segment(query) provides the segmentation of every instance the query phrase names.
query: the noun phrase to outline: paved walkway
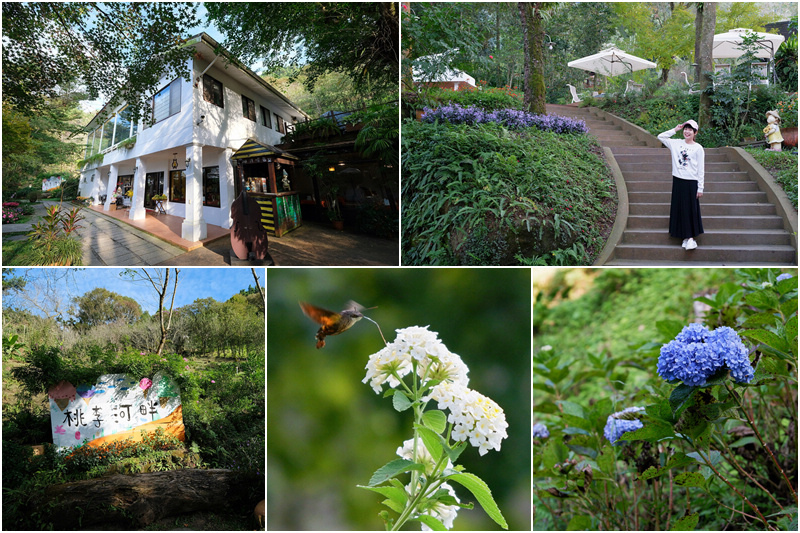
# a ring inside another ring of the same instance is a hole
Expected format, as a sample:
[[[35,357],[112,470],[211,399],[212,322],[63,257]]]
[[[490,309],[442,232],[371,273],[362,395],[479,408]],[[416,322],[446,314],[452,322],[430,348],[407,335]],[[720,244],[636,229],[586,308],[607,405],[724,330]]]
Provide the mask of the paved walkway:
[[[230,266],[230,239],[218,239],[188,252],[184,249],[166,242],[148,233],[119,220],[91,209],[83,209],[84,220],[80,222],[82,228],[77,231],[83,242],[83,266]],[[399,248],[397,240],[382,239],[333,230],[329,227],[312,223],[305,224],[280,238],[269,237],[269,252],[277,266],[399,266]],[[3,233],[30,231],[32,223],[22,224],[2,225]],[[43,215],[47,205],[54,205],[58,202],[45,201],[36,205],[36,215]],[[26,239],[25,235],[11,238]]]

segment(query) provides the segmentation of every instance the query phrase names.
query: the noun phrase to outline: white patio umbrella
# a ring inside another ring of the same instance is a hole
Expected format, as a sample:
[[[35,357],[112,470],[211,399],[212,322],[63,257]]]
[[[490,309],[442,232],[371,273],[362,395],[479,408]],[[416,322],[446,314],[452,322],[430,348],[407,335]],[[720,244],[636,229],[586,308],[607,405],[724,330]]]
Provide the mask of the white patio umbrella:
[[[643,59],[615,48],[609,48],[596,54],[568,62],[568,66],[608,76],[614,76],[650,68],[657,68],[656,63]]]
[[[715,35],[713,39],[713,47],[712,56],[714,59],[733,58],[737,58],[744,54],[744,50],[740,46],[745,35],[750,33],[755,34],[758,38],[756,43],[759,48],[758,52],[762,52],[766,55],[756,54],[759,57],[767,57],[772,60],[779,46],[783,43],[785,39],[782,35],[759,32],[744,28],[737,28],[724,33]]]

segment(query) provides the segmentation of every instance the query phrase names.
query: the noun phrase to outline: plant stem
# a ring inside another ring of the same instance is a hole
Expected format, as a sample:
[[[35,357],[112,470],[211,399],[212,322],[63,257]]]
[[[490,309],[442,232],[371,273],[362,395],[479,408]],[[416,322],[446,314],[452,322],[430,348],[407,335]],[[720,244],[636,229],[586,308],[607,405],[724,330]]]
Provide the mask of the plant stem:
[[[729,393],[737,402],[748,423],[765,450],[766,450],[769,456],[776,467],[781,473],[797,503],[797,494],[792,484],[770,449],[766,444],[760,434],[756,426],[745,410],[740,398],[735,393],[727,382],[725,382],[725,386]]]
[[[698,454],[705,462],[707,466],[741,498],[746,503],[756,512],[758,516],[763,522],[768,529],[773,530],[773,528],[769,524],[766,519],[755,504],[753,503],[744,495],[720,473],[703,454],[699,448],[695,448]]]
[[[721,439],[717,438],[718,441],[722,443],[728,455],[723,455],[734,468],[741,474],[748,478],[768,495],[782,511],[783,507],[771,493],[771,492],[762,485],[741,467],[736,460],[733,452],[725,442]]]

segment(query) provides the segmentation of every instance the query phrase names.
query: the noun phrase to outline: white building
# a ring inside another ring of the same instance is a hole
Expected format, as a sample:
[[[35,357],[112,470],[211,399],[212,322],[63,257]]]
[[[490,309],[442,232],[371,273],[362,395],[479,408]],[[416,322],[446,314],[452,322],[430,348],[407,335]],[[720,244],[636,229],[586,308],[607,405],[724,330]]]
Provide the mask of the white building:
[[[50,176],[52,177],[42,179],[42,191],[47,191],[58,188],[62,185],[62,176]]]
[[[180,237],[190,241],[198,241],[206,238],[206,224],[212,224],[228,229],[232,226],[230,207],[239,192],[241,181],[235,173],[231,158],[249,139],[268,147],[279,143],[288,125],[308,116],[287,98],[225,51],[215,54],[218,43],[204,33],[190,39],[187,44],[195,47],[196,52],[186,65],[193,81],[187,82],[182,77],[162,79],[149,99],[153,117],[144,124],[133,122],[125,104],[110,112],[105,108],[89,122],[86,159],[103,153],[102,161],[87,164],[81,172],[79,194],[104,203],[104,210],[109,211],[115,202],[114,193],[133,190],[129,218],[135,220],[145,219],[146,211],[157,206],[152,196],[163,194],[168,197],[163,206],[167,214],[184,218]]]

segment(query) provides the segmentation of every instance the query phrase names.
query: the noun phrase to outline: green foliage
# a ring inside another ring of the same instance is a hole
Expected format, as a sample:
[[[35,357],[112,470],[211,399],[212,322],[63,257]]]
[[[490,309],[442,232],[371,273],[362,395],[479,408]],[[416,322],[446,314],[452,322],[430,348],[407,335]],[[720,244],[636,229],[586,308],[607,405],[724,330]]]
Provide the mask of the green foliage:
[[[496,123],[476,126],[420,123],[406,120],[403,127],[403,263],[410,265],[435,264],[475,264],[481,261],[485,264],[515,264],[515,255],[531,257],[571,248],[576,254],[583,250],[576,263],[588,264],[603,245],[602,227],[612,216],[615,198],[611,176],[599,154],[600,150],[590,137],[582,135],[563,135],[535,130],[512,133]],[[492,235],[490,242],[480,243],[486,235]]]
[[[314,4],[294,3],[272,4],[244,3],[235,5],[207,4],[209,17],[227,37],[225,44],[234,55],[247,62],[263,61],[268,70],[289,65],[297,65],[302,58],[308,62],[306,83],[310,91],[321,75],[330,72],[340,72],[350,77],[358,91],[369,93],[372,87],[380,88],[396,87],[399,61],[397,46],[399,31],[398,5],[391,3],[332,3]],[[295,54],[295,46],[301,40],[304,45],[303,54]]]
[[[470,106],[480,107],[487,110],[506,109],[514,109],[523,110],[523,93],[515,87],[505,87],[501,88],[493,87],[487,87],[484,82],[480,88],[467,88],[456,91],[433,87],[425,89],[416,99],[416,107],[420,109],[425,106],[435,109],[440,106],[455,103],[465,107]]]
[[[797,341],[797,270],[790,271],[791,277],[777,282],[779,271],[751,269],[725,272],[678,270],[640,270],[618,269],[579,277],[576,272],[561,272],[547,284],[535,284],[534,341],[534,385],[538,399],[534,404],[535,418],[547,424],[551,437],[537,440],[541,453],[534,451],[535,529],[568,529],[568,518],[589,513],[602,529],[762,529],[781,526],[780,504],[791,517],[796,499],[787,480],[796,477],[796,405],[787,400],[796,381]],[[727,378],[727,368],[702,388],[666,383],[655,372],[660,348],[694,318],[691,299],[709,306],[700,317],[711,330],[724,325],[734,328],[749,346],[756,375],[749,384],[738,384]],[[634,406],[647,407],[639,417],[644,427],[624,435],[625,445],[611,446],[602,433],[609,414]],[[571,289],[584,293],[579,299],[570,297]],[[749,517],[730,511],[735,508],[745,511]]]
[[[780,184],[796,211],[798,207],[798,163],[797,156],[787,151],[779,152],[775,152],[762,149],[751,149],[746,151],[773,176],[778,184]]]
[[[798,84],[798,50],[797,35],[795,34],[784,41],[775,53],[775,69],[783,89],[787,92],[796,92]]]
[[[62,212],[62,204],[48,206],[45,214],[35,223],[28,235],[29,240],[37,244],[32,249],[32,260],[28,265],[80,265],[82,260],[82,246],[81,241],[71,235],[82,226],[77,223],[84,218],[80,213],[80,207],[76,207],[67,212]]]
[[[141,308],[136,300],[111,292],[101,286],[78,297],[73,298],[73,303],[76,307],[74,314],[79,325],[85,328],[116,322],[130,323],[141,317]]]

